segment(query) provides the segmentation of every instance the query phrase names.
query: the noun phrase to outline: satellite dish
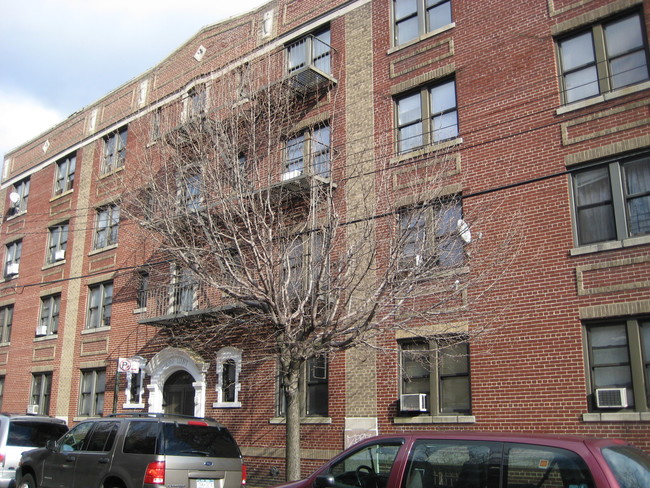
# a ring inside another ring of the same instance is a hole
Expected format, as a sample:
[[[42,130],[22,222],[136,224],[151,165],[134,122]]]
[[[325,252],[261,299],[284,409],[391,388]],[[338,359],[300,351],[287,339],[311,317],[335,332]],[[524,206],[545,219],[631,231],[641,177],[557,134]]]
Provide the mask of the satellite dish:
[[[19,202],[21,198],[20,197],[19,193],[15,192],[11,192],[9,195],[9,198],[12,203],[15,204]]]
[[[470,229],[468,225],[462,218],[457,221],[457,230],[462,240],[466,243],[471,243],[472,239],[471,233]]]

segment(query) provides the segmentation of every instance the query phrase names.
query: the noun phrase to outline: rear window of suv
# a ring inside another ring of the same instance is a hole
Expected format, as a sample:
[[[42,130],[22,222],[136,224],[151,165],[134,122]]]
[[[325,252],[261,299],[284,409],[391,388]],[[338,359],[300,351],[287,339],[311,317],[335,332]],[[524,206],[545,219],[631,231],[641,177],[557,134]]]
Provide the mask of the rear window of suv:
[[[65,425],[61,424],[42,422],[20,421],[11,421],[9,427],[7,441],[7,446],[19,446],[44,447],[48,440],[56,440],[66,433],[68,429]]]
[[[124,444],[123,452],[133,454],[158,454],[180,456],[197,456],[231,458],[240,458],[240,453],[235,441],[227,430],[219,426],[188,424],[169,422],[160,423],[153,421],[134,421],[129,424]],[[162,429],[162,435],[159,443],[157,438]]]
[[[230,434],[226,429],[216,426],[173,423],[163,423],[163,450],[162,454],[168,455],[189,456],[197,456],[231,458],[236,458],[240,457],[239,450],[234,440]]]

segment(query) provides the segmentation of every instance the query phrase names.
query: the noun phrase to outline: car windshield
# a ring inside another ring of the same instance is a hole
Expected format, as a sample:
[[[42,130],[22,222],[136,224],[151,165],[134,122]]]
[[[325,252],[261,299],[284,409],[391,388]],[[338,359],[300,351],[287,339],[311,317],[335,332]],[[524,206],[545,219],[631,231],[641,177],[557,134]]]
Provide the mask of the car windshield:
[[[647,488],[650,477],[650,458],[639,450],[630,446],[615,446],[602,449],[602,452],[614,475],[621,488]]]
[[[7,446],[19,446],[44,447],[48,440],[56,440],[69,430],[64,424],[26,421],[15,421],[10,423],[7,440]]]
[[[189,456],[197,456],[231,458],[236,458],[240,457],[239,450],[234,440],[228,431],[217,426],[196,425],[175,423],[165,423],[163,426],[163,450],[162,454],[168,455]]]

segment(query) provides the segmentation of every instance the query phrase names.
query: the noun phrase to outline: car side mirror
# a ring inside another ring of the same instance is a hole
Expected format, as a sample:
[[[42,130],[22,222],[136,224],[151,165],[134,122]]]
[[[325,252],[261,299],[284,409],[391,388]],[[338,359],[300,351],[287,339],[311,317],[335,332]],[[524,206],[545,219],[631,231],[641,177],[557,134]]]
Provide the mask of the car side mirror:
[[[46,448],[51,451],[55,451],[56,449],[56,441],[54,440],[47,440],[46,443]]]
[[[316,477],[316,478],[313,484],[313,488],[329,488],[335,486],[335,477],[331,474],[324,474]]]

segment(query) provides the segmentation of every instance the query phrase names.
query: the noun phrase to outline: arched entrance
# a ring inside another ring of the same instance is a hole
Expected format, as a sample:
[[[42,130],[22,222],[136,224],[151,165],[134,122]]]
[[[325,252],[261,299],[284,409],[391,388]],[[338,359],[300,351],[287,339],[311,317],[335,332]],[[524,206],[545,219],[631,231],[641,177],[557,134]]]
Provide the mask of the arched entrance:
[[[148,363],[148,372],[150,376],[150,382],[146,387],[149,392],[149,412],[156,413],[168,413],[185,414],[200,417],[205,416],[205,398],[206,376],[210,364],[204,361],[197,355],[187,350],[169,347],[157,353]]]
[[[191,416],[195,415],[195,389],[193,385],[194,379],[187,371],[180,370],[172,374],[166,381],[163,388],[163,407],[164,413],[173,414],[187,415]]]

